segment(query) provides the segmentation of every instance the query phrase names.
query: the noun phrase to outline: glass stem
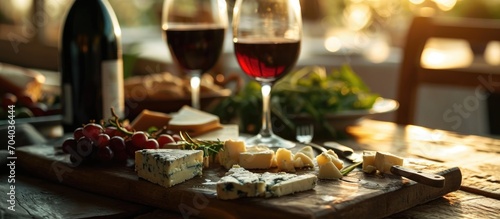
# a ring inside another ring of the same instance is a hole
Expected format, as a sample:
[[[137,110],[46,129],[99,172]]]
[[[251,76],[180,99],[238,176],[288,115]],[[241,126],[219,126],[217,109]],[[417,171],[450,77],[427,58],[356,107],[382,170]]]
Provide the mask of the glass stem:
[[[190,84],[191,88],[191,98],[192,104],[191,104],[193,108],[200,109],[200,85],[201,81],[200,76],[201,78],[201,73],[197,71],[195,72],[191,72]]]
[[[270,100],[272,83],[261,82],[261,90],[263,102],[262,121],[262,126],[259,134],[263,137],[269,137],[273,135],[272,128],[271,115]]]

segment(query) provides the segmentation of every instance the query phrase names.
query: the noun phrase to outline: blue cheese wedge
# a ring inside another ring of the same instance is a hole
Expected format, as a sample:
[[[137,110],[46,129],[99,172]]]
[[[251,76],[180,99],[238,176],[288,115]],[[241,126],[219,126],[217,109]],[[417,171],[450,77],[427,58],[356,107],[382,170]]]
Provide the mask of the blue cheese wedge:
[[[260,178],[260,174],[253,173],[235,164],[226,174],[226,175],[219,180],[216,187],[218,199],[235,199],[245,197],[254,197],[261,196],[265,193],[266,185],[264,181]]]
[[[298,175],[284,172],[274,173],[265,172],[261,175],[261,179],[265,181],[266,185],[266,190],[265,197],[278,197],[282,196],[312,189],[316,186],[317,182],[317,176],[312,174],[308,174]]]
[[[309,190],[314,188],[317,182],[317,176],[312,174],[307,174],[299,175],[282,172],[276,173],[271,173],[267,172],[260,174],[251,172],[237,165],[236,165],[227,172],[225,176],[220,179],[217,184],[217,196],[221,199],[233,199],[245,197],[278,197],[303,191]]]
[[[203,167],[203,152],[199,150],[189,150],[167,149],[146,149],[142,150],[135,151],[135,169],[139,177],[167,188],[183,182],[196,176],[201,176]]]

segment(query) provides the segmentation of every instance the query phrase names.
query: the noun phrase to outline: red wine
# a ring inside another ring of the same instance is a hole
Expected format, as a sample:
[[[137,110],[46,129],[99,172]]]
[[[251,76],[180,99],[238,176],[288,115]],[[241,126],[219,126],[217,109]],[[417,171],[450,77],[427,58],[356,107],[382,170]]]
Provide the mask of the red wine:
[[[119,25],[112,9],[106,0],[76,0],[67,14],[62,33],[60,52],[61,76],[61,95],[63,118],[63,125],[66,132],[72,131],[77,127],[87,123],[91,120],[98,122],[102,119],[107,119],[111,117],[110,109],[112,106],[121,117],[124,109],[123,82],[123,76]]]
[[[248,40],[242,41],[240,40],[234,44],[235,53],[238,62],[243,71],[248,75],[259,80],[273,81],[282,76],[293,68],[298,58],[300,50],[300,41],[286,41],[286,40],[271,42],[273,41],[264,41]]]
[[[200,70],[204,72],[208,70],[214,66],[220,55],[222,48],[224,39],[225,29],[223,28],[204,28],[194,29],[180,28],[178,29],[168,29],[165,31],[167,44],[168,44],[171,54],[173,54],[179,65],[183,68],[189,70]]]

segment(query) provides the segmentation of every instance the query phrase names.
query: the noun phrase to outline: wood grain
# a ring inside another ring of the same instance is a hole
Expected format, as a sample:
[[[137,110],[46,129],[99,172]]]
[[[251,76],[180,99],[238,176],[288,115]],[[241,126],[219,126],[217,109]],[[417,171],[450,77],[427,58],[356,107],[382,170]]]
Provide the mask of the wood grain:
[[[186,182],[167,189],[138,178],[132,168],[112,166],[108,167],[88,166],[83,166],[75,168],[70,166],[67,155],[63,155],[56,151],[53,147],[45,145],[23,147],[17,151],[19,166],[26,172],[49,179],[56,182],[91,192],[178,212],[183,216],[194,216],[228,218],[232,217],[245,218],[268,217],[287,218],[339,218],[378,218],[387,216],[440,197],[448,193],[459,189],[462,177],[459,168],[451,168],[433,163],[414,160],[408,164],[413,168],[422,169],[444,176],[446,180],[444,188],[435,188],[419,184],[400,177],[389,175],[368,175],[358,171],[353,172],[342,180],[330,181],[320,180],[314,190],[294,194],[278,198],[252,198],[227,201],[216,199],[215,184],[226,171],[220,168],[212,168],[204,170],[203,176]]]

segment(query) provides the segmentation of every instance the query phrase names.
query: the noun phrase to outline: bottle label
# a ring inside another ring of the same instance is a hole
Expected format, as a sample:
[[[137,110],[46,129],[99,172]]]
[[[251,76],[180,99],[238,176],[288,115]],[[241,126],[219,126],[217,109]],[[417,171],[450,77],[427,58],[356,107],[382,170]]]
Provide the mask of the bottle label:
[[[112,118],[111,109],[112,107],[116,114],[122,119],[124,115],[124,94],[123,85],[124,87],[123,78],[123,68],[122,59],[118,59],[116,60],[106,60],[102,61],[102,84],[103,113],[103,119],[106,120]]]

